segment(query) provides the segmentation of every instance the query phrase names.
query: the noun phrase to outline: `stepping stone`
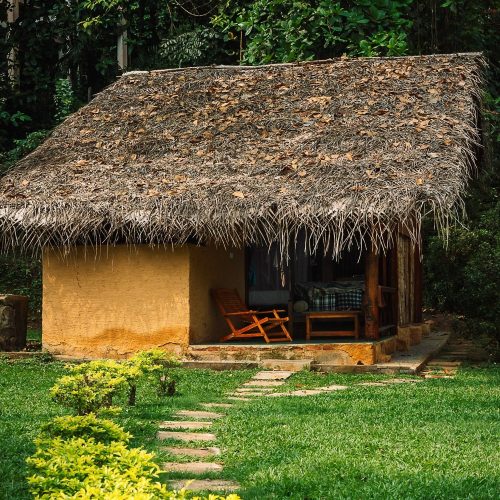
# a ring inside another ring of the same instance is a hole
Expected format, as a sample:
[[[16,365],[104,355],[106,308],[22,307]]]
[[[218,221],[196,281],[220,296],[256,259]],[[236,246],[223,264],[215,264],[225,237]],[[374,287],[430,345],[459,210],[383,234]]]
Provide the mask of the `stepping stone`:
[[[218,456],[222,453],[218,447],[194,448],[170,447],[162,447],[161,450],[166,451],[171,454],[175,456],[182,457],[191,457],[204,458],[209,457]]]
[[[251,401],[251,399],[250,398],[242,397],[232,396],[228,396],[227,399],[235,401]]]
[[[324,387],[321,387],[317,389],[319,390],[328,392],[332,391],[345,390],[349,388],[348,386],[340,385],[334,385],[336,384]]]
[[[239,393],[257,392],[265,393],[273,390],[272,388],[262,387],[249,387],[245,388],[240,388],[236,389],[236,392]]]
[[[388,385],[381,382],[363,382],[365,383],[360,383],[356,385],[363,386],[381,387],[384,387]]]
[[[258,392],[249,392],[241,393],[237,392],[230,395],[233,397],[239,397],[244,396],[245,398],[248,396],[262,396],[266,393]]]
[[[231,403],[200,403],[200,406],[207,408],[229,408],[233,406]]]
[[[305,389],[307,390],[298,390],[290,392],[289,395],[294,396],[305,396],[323,394],[325,391],[321,389],[308,389],[310,390]]]
[[[219,472],[223,470],[223,466],[221,464],[210,462],[194,462],[184,463],[169,462],[161,464],[161,470],[165,472],[178,472],[183,473],[202,474],[212,472]]]
[[[256,374],[252,379],[255,380],[284,380],[290,377],[293,373],[294,372],[289,371],[285,371],[281,370],[283,371],[263,371]]]
[[[250,381],[245,383],[244,386],[249,387],[247,386],[264,387],[275,387],[283,385],[284,383],[283,381],[263,380],[262,381],[258,380],[254,381]]]
[[[183,410],[175,412],[175,416],[182,417],[187,417],[205,419],[219,419],[224,417],[224,414],[208,411],[201,411]]]
[[[157,434],[157,439],[164,440],[169,439],[173,439],[183,441],[216,441],[216,436],[211,433],[194,433],[178,431],[159,431]]]
[[[217,480],[207,480],[209,479],[199,480],[185,479],[183,480],[169,481],[168,485],[169,489],[180,490],[184,488],[189,491],[205,491],[228,492],[234,491],[240,488],[240,484],[233,481]]]
[[[204,429],[209,427],[213,424],[209,421],[165,421],[160,423],[160,428],[165,429],[163,428],[174,429],[192,429],[190,430]]]
[[[290,392],[274,393],[269,394],[265,395],[268,397],[289,396],[299,396],[299,397],[303,396],[316,395],[323,394],[326,392],[325,391],[318,389],[312,389],[310,390],[298,390]]]
[[[390,379],[382,381],[385,384],[398,384],[413,383],[422,382],[422,380],[412,379],[400,379],[394,378],[396,379]]]

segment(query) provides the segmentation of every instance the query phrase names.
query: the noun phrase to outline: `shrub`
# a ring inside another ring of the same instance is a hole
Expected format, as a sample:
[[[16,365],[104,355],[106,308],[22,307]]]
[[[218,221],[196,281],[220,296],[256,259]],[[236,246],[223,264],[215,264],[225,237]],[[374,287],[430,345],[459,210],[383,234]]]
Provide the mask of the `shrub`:
[[[54,400],[59,403],[76,411],[77,415],[100,414],[104,412],[109,414],[119,412],[119,408],[112,406],[113,397],[120,390],[126,386],[126,381],[125,377],[118,374],[111,363],[98,361],[100,362],[96,362],[84,363],[80,365],[68,366],[72,374],[64,376],[59,379],[51,390],[51,394]],[[106,370],[105,366],[109,366],[110,370]]]
[[[56,417],[51,421],[42,427],[42,436],[47,439],[60,438],[65,439],[80,438],[93,438],[96,442],[108,444],[114,441],[125,443],[129,442],[131,435],[118,425],[110,420],[96,418],[95,413],[83,416],[66,416]]]
[[[28,479],[31,493],[38,498],[69,498],[119,500],[135,499],[140,500],[158,499],[173,500],[185,500],[189,498],[196,500],[239,500],[238,496],[233,494],[226,497],[211,495],[207,497],[192,496],[185,490],[174,492],[168,491],[165,485],[158,482],[159,468],[153,461],[153,455],[139,448],[128,449],[124,443],[114,441],[107,444],[98,442],[93,438],[75,437],[65,440],[60,437],[53,438],[40,438],[36,440],[37,449],[34,455],[27,459],[31,475]]]
[[[160,396],[171,395],[175,394],[175,381],[170,376],[168,372],[170,368],[176,367],[181,365],[180,360],[172,353],[167,352],[160,349],[153,349],[146,351],[141,351],[128,361],[133,366],[139,367],[141,371],[144,375],[154,377],[158,382],[158,393]]]
[[[117,498],[167,498],[167,491],[164,485],[157,483],[159,468],[152,460],[153,456],[139,448],[128,449],[124,443],[113,441],[107,444],[98,442],[93,438],[77,437],[65,440],[60,437],[54,438],[40,438],[36,440],[37,450],[27,461],[33,473],[28,479],[32,495],[42,498],[65,498],[69,495],[79,498],[110,498],[107,494],[119,491],[122,496]]]

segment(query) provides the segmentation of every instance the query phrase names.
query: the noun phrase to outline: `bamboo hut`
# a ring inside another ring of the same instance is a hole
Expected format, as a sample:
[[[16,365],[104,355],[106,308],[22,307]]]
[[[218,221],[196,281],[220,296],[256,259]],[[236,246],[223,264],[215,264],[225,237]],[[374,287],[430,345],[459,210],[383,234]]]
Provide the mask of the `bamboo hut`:
[[[43,345],[53,353],[90,357],[124,357],[139,349],[158,345],[191,354],[209,347],[215,353],[217,341],[227,330],[210,296],[211,288],[235,288],[250,307],[287,307],[294,339],[304,339],[304,322],[318,289],[323,301],[330,288],[339,305],[343,286],[358,298],[339,309],[359,314],[359,339],[342,339],[350,328],[338,326],[339,335],[324,339],[325,349],[336,350],[340,362],[370,364],[393,350],[418,341],[421,321],[421,221],[430,214],[443,232],[460,213],[466,185],[479,159],[481,142],[479,116],[482,58],[478,53],[410,57],[341,59],[250,67],[204,67],[127,73],[61,124],[39,148],[18,163],[0,181],[0,225],[2,249],[19,248],[43,251]],[[243,346],[232,343],[220,348],[234,350]]]

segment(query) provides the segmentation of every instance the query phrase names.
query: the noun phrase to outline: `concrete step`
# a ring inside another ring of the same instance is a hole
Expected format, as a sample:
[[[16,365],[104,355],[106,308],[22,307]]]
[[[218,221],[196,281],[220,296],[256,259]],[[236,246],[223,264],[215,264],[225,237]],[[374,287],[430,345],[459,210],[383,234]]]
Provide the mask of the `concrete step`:
[[[187,360],[183,362],[183,366],[189,368],[210,369],[218,371],[229,370],[246,369],[255,368],[259,367],[259,362],[250,360],[237,361],[219,360]]]
[[[224,417],[224,415],[220,413],[210,411],[206,411],[200,410],[201,411],[187,410],[180,410],[175,413],[175,417],[187,417],[197,419],[219,419]]]
[[[164,421],[159,424],[161,429],[181,429],[196,430],[208,428],[213,424],[209,421]]]
[[[246,392],[244,393],[236,392],[228,395],[232,397],[237,397],[244,396],[245,398],[250,397],[256,397],[264,395],[268,393],[256,392]]]
[[[282,371],[262,371],[256,374],[251,380],[284,380],[288,378],[293,375],[294,371],[286,371],[280,370]]]
[[[203,474],[211,472],[220,472],[223,470],[223,466],[220,464],[212,462],[191,462],[185,463],[167,462],[162,464],[161,465],[161,470],[165,472],[191,473],[194,474]]]
[[[189,491],[193,491],[195,492],[200,491],[223,492],[228,492],[237,491],[240,487],[239,483],[232,481],[223,480],[195,479],[185,479],[183,480],[169,481],[168,485],[170,489],[179,490],[185,488]]]
[[[216,441],[216,436],[211,433],[199,433],[176,431],[157,431],[157,439],[162,440],[172,439],[182,441],[188,442],[199,441]]]
[[[246,387],[276,387],[280,386],[284,384],[284,381],[264,380],[251,380],[243,384]]]
[[[161,450],[169,453],[175,456],[182,457],[189,457],[204,458],[218,456],[222,453],[218,447],[191,448],[179,447],[162,447]]]
[[[311,359],[299,359],[295,360],[275,359],[265,359],[260,362],[261,367],[270,370],[286,371],[295,372],[303,370],[310,370],[313,360]]]

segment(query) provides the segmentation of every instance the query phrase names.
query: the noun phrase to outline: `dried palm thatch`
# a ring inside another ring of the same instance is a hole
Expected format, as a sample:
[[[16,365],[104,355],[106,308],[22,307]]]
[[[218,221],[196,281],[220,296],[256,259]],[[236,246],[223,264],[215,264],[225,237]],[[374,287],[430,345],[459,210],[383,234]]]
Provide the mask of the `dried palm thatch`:
[[[433,211],[438,225],[444,228],[460,209],[463,192],[474,165],[479,138],[477,119],[483,61],[479,53],[395,58],[347,59],[251,67],[208,67],[128,73],[60,125],[43,145],[19,163],[0,180],[0,227],[3,247],[69,246],[78,243],[184,243],[193,239],[225,246],[277,242],[283,250],[304,229],[312,249],[320,242],[335,255],[355,243],[362,249],[370,239],[380,250],[390,245],[394,228],[403,224],[417,242],[423,214]]]

